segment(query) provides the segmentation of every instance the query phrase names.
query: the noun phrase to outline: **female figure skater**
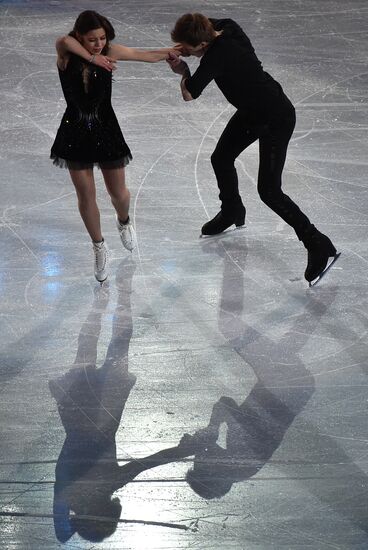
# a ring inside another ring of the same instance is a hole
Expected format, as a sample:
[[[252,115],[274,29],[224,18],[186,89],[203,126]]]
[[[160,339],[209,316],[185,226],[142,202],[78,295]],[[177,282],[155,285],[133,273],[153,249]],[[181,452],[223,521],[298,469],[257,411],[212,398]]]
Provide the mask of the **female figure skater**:
[[[226,98],[237,110],[226,126],[211,157],[220,193],[221,210],[213,219],[203,225],[202,235],[212,235],[220,233],[232,225],[239,226],[244,224],[246,210],[239,195],[237,174],[234,164],[235,160],[245,148],[258,139],[260,152],[258,191],[262,201],[292,227],[308,251],[308,264],[304,276],[310,284],[317,282],[339,255],[328,237],[320,233],[299,208],[281,189],[281,176],[285,161],[288,144],[295,126],[295,109],[277,81],[264,71],[249,39],[237,23],[230,19],[209,19],[200,13],[182,15],[177,21],[171,35],[172,39],[181,45],[185,54],[201,57],[199,68],[191,75],[188,65],[174,54],[170,55],[168,61],[174,72],[182,75],[181,88],[184,101],[189,101],[198,98],[210,81],[214,80]]]
[[[166,58],[171,48],[146,51],[111,43],[115,36],[114,28],[106,18],[94,11],[87,10],[79,15],[69,35],[58,38],[56,42],[58,72],[67,106],[51,150],[51,157],[55,165],[68,168],[77,194],[80,214],[92,240],[95,257],[95,278],[102,283],[108,276],[108,250],[101,231],[99,210],[96,201],[96,192],[93,171],[94,165],[98,165],[102,172],[105,184],[116,212],[116,223],[124,247],[131,251],[134,247],[134,231],[129,218],[129,208],[130,194],[126,186],[124,168],[132,158],[130,150],[125,141],[111,104],[111,93],[112,71],[115,67],[114,62],[118,60],[157,62]]]

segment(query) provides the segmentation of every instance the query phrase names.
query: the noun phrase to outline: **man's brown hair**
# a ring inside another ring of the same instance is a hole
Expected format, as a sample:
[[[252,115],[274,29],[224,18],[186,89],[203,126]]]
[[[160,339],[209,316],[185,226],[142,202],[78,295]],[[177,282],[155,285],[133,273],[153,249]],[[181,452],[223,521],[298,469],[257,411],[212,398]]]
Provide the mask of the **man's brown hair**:
[[[209,19],[200,13],[189,13],[183,15],[177,20],[174,28],[171,33],[171,37],[174,42],[185,43],[196,48],[201,42],[211,42],[215,37],[215,31]]]

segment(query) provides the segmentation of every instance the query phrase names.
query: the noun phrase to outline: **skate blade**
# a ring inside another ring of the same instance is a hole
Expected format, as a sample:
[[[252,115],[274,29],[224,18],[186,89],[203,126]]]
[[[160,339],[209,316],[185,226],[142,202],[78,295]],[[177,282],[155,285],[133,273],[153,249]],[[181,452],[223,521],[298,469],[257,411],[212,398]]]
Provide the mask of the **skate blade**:
[[[220,238],[224,236],[226,236],[234,232],[234,231],[241,230],[247,227],[246,226],[245,224],[241,226],[237,226],[228,228],[220,233],[217,233],[213,235],[205,235],[201,233],[198,238],[205,239],[209,239]]]
[[[316,286],[318,283],[329,270],[341,255],[341,252],[338,253],[334,255],[336,256],[330,258],[330,262],[328,263],[326,267],[318,277],[309,283],[309,288],[312,287]]]

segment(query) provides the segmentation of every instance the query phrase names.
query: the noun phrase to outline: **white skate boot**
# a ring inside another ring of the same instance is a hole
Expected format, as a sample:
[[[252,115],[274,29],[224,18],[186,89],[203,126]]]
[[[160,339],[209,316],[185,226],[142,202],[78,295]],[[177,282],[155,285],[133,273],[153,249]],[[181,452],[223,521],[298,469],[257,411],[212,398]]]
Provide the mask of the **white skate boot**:
[[[132,252],[135,247],[136,243],[135,231],[129,217],[126,223],[122,223],[116,216],[116,223],[123,246],[128,250]]]
[[[108,259],[109,254],[108,249],[106,244],[103,240],[101,243],[97,243],[93,242],[93,248],[95,256],[95,260],[94,273],[96,280],[102,284],[107,278],[108,274],[108,263],[109,257]]]

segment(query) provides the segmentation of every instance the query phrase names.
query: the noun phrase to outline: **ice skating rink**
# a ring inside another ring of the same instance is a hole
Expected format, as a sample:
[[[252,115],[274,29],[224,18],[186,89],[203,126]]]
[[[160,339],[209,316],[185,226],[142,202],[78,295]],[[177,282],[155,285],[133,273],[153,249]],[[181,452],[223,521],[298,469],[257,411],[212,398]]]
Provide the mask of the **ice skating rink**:
[[[367,339],[368,189],[367,173],[368,5],[364,0],[271,0],[177,1],[16,0],[0,2],[1,259],[0,270],[1,324],[0,375],[0,547],[5,550],[106,549],[295,550],[364,549],[368,547],[368,357]],[[96,175],[104,235],[112,254],[109,283],[100,290],[93,276],[93,255],[67,171],[53,167],[48,154],[65,106],[55,64],[54,39],[70,30],[79,11],[92,8],[106,15],[115,27],[118,42],[134,47],[155,48],[170,45],[170,32],[178,16],[189,11],[238,21],[249,35],[264,66],[280,82],[297,107],[297,122],[284,173],[284,189],[343,254],[319,285],[310,290],[303,278],[307,253],[290,228],[262,204],[256,193],[258,150],[254,144],[237,161],[241,193],[247,208],[246,228],[211,239],[199,239],[201,225],[218,211],[217,189],[209,158],[217,139],[233,111],[212,82],[196,102],[182,102],[178,78],[166,64],[120,63],[114,76],[113,105],[134,159],[127,169],[127,181],[132,193],[131,216],[137,230],[138,248],[132,255],[122,248],[99,170]]]

